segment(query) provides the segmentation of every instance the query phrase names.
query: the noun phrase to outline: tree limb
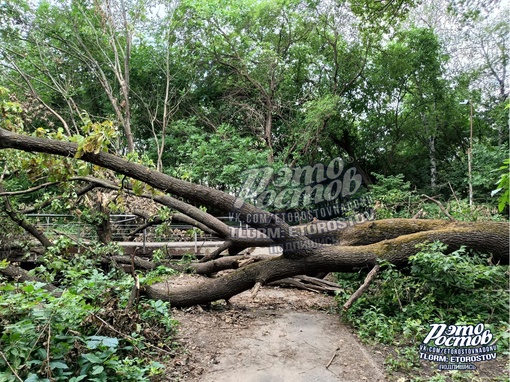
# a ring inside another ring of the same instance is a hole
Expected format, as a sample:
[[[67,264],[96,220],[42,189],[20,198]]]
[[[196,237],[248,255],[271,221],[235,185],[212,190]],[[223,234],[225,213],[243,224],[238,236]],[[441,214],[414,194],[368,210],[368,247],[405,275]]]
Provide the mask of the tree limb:
[[[26,271],[19,267],[11,264],[4,268],[0,268],[0,273],[15,281],[20,282],[30,281],[33,282],[42,282],[38,278],[29,275]],[[45,284],[42,288],[50,292],[55,292],[59,289],[51,284]]]
[[[234,196],[215,189],[181,180],[148,168],[140,164],[134,163],[106,152],[92,153],[86,152],[79,159],[95,164],[141,181],[157,189],[185,198],[190,198],[195,202],[226,212],[236,211],[241,221],[248,221],[247,216],[259,215],[263,223],[251,223],[255,227],[263,227],[281,230],[281,236],[273,240],[277,242],[285,242],[290,235],[288,224],[279,219],[274,215],[238,199]],[[79,146],[74,143],[22,135],[0,128],[0,149],[12,148],[24,151],[45,153],[68,157],[75,157]],[[297,249],[293,248],[284,249],[284,256],[295,257],[304,257],[313,252],[314,245],[306,237],[301,236],[294,239],[310,243]],[[176,199],[170,198],[176,207],[179,204],[182,212],[194,218],[196,217],[189,214],[200,210]],[[222,231],[230,237],[230,231],[225,224],[218,221],[223,226]],[[169,196],[157,196],[162,200],[169,198]]]
[[[441,211],[447,216],[450,221],[454,221],[456,220],[446,209],[441,202],[435,199],[424,194],[422,194],[422,197],[424,197],[433,202],[437,204]]]
[[[355,293],[353,293],[346,303],[343,306],[343,310],[346,311],[351,307],[353,303],[357,301],[368,288],[375,278],[380,268],[380,264],[376,264],[372,269],[367,275],[363,283]]]
[[[47,237],[34,226],[28,223],[23,216],[18,213],[14,211],[9,200],[7,196],[4,196],[4,210],[11,220],[16,223],[35,238],[46,248],[50,248],[53,244]],[[4,192],[3,186],[0,182],[0,192]]]

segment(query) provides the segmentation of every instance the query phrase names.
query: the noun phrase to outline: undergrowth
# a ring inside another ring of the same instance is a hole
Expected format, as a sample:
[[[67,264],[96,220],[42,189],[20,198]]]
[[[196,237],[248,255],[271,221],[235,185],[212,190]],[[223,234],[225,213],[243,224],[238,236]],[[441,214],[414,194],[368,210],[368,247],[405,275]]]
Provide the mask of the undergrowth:
[[[420,365],[418,347],[430,329],[429,325],[433,323],[441,323],[463,325],[475,325],[483,322],[486,328],[491,330],[497,343],[499,357],[508,358],[510,327],[508,323],[508,266],[492,265],[487,255],[469,253],[464,247],[447,254],[445,244],[437,242],[422,245],[419,253],[411,257],[409,266],[404,269],[397,269],[390,264],[381,263],[382,267],[374,282],[365,293],[343,316],[351,324],[357,329],[359,337],[367,342],[391,345],[395,347],[395,353],[387,358],[386,367],[389,372],[400,371],[412,374]],[[365,274],[337,274],[338,280],[343,290],[336,298],[341,306],[363,282]],[[434,377],[436,381],[449,380],[470,381],[473,375],[464,373],[450,373],[458,379],[442,379],[445,375],[438,375]]]
[[[177,323],[171,316],[168,303],[163,301],[141,300],[135,308],[125,309],[133,283],[131,275],[117,271],[104,272],[99,268],[97,262],[85,256],[77,256],[70,260],[53,254],[51,260],[30,272],[40,279],[57,283],[63,292],[58,296],[42,288],[45,284],[38,282],[15,283],[0,279],[0,382],[21,381],[31,382],[38,381],[156,381],[164,371],[164,361],[175,354],[175,344],[172,339],[175,332]],[[158,269],[154,275],[149,274],[142,281],[160,277]],[[4,261],[0,266],[8,266]]]

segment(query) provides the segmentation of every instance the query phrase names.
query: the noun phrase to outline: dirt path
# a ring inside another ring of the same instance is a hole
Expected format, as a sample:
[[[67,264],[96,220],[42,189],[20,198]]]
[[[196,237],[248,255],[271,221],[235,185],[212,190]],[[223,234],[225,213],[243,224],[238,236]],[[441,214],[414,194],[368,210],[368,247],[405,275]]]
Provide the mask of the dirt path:
[[[206,310],[196,307],[183,310],[173,310],[174,317],[181,322],[177,341],[185,348],[185,353],[174,361],[175,371],[172,377],[182,381],[199,382],[233,381],[254,382],[307,382],[314,381],[327,382],[342,381],[346,382],[375,381],[384,381],[383,366],[384,355],[366,349],[332,311],[335,303],[333,298],[310,292],[291,289],[262,288],[254,301],[248,291],[231,299],[230,304],[219,303]]]
[[[286,381],[303,382],[318,381],[323,382],[346,381],[383,381],[383,376],[376,362],[338,321],[334,316],[316,312],[296,312],[289,310],[281,310],[277,312],[260,312],[259,321],[262,325],[240,333],[240,337],[228,348],[224,349],[216,359],[216,364],[212,366],[200,380],[207,382],[221,381],[226,382],[236,382],[241,379],[246,382],[271,382]]]

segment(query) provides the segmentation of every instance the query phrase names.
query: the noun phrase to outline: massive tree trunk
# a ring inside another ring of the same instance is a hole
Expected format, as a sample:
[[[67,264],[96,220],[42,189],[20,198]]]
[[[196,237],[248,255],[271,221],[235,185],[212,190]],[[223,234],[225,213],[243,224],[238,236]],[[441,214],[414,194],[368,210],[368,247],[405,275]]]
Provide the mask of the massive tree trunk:
[[[206,303],[219,299],[227,299],[256,285],[261,285],[292,276],[304,274],[315,274],[321,272],[349,272],[373,268],[380,260],[404,267],[409,257],[417,252],[417,244],[433,241],[441,241],[453,249],[463,245],[476,250],[491,253],[493,263],[508,264],[509,242],[509,223],[485,222],[470,223],[433,220],[395,219],[380,221],[371,221],[351,226],[334,224],[323,222],[310,223],[298,229],[289,226],[274,215],[255,207],[221,191],[179,180],[107,153],[85,153],[81,159],[142,181],[161,191],[226,212],[235,212],[241,221],[248,221],[247,217],[257,214],[259,223],[250,224],[256,228],[270,228],[280,233],[277,237],[264,237],[252,238],[241,236],[239,230],[229,228],[223,223],[201,210],[169,195],[153,194],[153,199],[177,210],[219,233],[225,241],[224,249],[235,249],[234,253],[248,247],[278,245],[283,246],[283,255],[246,266],[221,277],[210,279],[201,284],[191,287],[170,289],[160,286],[148,286],[144,292],[150,297],[170,301],[173,306],[184,306]],[[77,151],[77,145],[72,143],[24,136],[0,128],[0,149],[10,148],[32,152],[38,152],[70,157],[74,157]],[[328,245],[320,244],[324,235],[333,240]],[[213,263],[202,266],[219,270],[223,267]],[[103,183],[111,188],[111,184]]]
[[[332,272],[348,272],[357,271],[364,268],[370,269],[380,261],[385,261],[400,266],[406,265],[410,256],[418,252],[417,244],[435,241],[440,241],[448,245],[451,249],[464,246],[493,254],[493,263],[508,264],[509,242],[509,225],[505,223],[473,223],[446,226],[445,228],[419,232],[398,236],[398,231],[388,232],[388,236],[397,235],[395,239],[383,240],[369,245],[346,246],[342,245],[324,246],[317,246],[314,252],[305,258],[297,259],[290,259],[283,256],[250,265],[235,271],[225,276],[214,279],[210,279],[191,287],[167,288],[163,285],[154,285],[146,288],[145,292],[149,297],[169,301],[174,306],[186,306],[206,303],[220,299],[226,299],[251,288],[257,283],[265,284],[288,277],[307,273]],[[372,222],[368,222],[356,227],[356,231],[371,230]],[[404,233],[409,228],[405,226]],[[422,221],[416,224],[421,225]]]

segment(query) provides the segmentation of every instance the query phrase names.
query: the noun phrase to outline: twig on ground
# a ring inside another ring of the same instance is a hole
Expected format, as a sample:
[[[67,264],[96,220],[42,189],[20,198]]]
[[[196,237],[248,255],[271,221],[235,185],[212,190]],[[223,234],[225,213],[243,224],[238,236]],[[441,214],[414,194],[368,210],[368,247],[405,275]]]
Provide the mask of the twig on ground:
[[[51,381],[52,377],[52,374],[50,362],[50,353],[51,333],[51,324],[50,324],[47,326],[48,330],[48,335],[46,343],[46,374],[49,380],[50,379]]]
[[[337,355],[337,351],[341,348],[337,347],[335,351],[335,352],[330,360],[326,366],[326,369],[328,369]]]

